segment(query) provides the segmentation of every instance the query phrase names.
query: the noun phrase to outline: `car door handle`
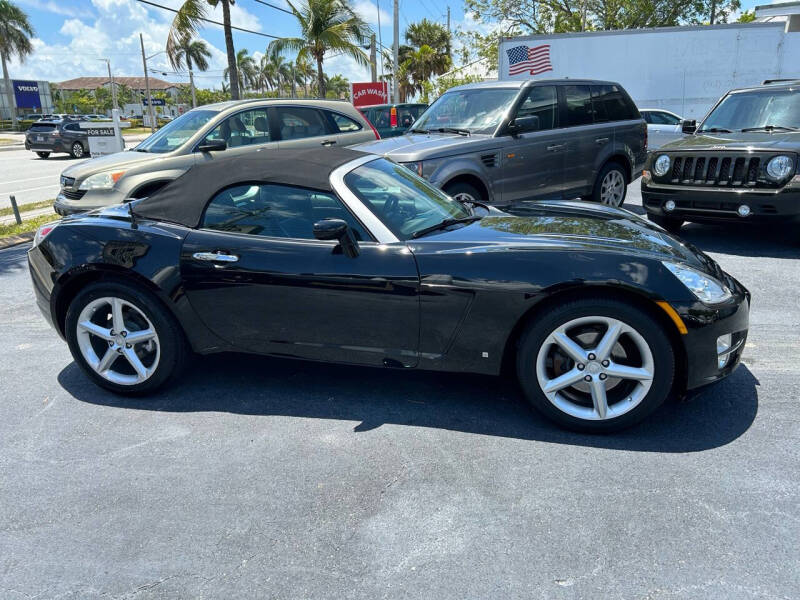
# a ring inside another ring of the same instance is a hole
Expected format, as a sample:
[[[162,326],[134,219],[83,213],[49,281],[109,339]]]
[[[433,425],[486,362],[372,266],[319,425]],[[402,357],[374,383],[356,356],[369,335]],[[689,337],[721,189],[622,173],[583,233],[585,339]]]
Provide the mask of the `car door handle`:
[[[546,147],[546,150],[550,152],[556,151],[560,149],[564,148],[565,144],[554,144],[556,145],[551,145]]]
[[[321,142],[321,145],[326,146],[331,146],[336,144],[337,143],[336,140],[325,140]]]
[[[599,145],[602,145],[608,142],[610,138],[606,137],[603,137],[595,139],[595,143]]]
[[[236,255],[226,254],[218,251],[216,252],[197,252],[192,255],[194,259],[207,262],[217,262],[231,263],[239,261],[239,257]]]

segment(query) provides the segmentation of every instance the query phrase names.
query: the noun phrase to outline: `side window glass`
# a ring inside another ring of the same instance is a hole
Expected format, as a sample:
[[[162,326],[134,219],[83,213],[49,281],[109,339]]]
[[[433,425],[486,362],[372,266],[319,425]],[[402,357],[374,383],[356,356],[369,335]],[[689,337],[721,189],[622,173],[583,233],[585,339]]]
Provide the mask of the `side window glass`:
[[[358,131],[362,129],[361,125],[354,120],[346,116],[342,115],[338,113],[330,113],[332,117],[338,128],[339,132],[349,132]]]
[[[270,137],[269,126],[266,110],[262,108],[242,112],[231,116],[226,119],[206,136],[206,140],[225,140],[229,147],[235,147],[267,143],[271,141]]]
[[[602,103],[608,119],[612,121],[625,120],[636,118],[634,109],[629,102],[618,86],[614,85],[601,85],[596,87],[597,91],[597,98],[596,102]],[[652,122],[657,123],[654,113],[651,113]]]
[[[653,123],[652,117],[650,112],[643,112],[642,114],[642,118],[644,119],[646,123],[651,124]]]
[[[64,127],[65,130],[72,131],[79,131],[79,126],[76,124],[69,124]]]
[[[326,218],[337,218],[345,220],[354,231],[356,238],[360,240],[369,240],[368,234],[337,197],[328,193],[302,188],[272,184],[254,184],[237,185],[221,191],[210,201],[205,213],[202,226],[208,229],[235,233],[284,238],[313,239],[313,223]]]
[[[380,109],[374,109],[373,116],[371,120],[372,123],[376,128],[381,129],[389,128],[391,126],[390,119],[390,108],[382,108]]]
[[[301,139],[310,137],[326,135],[328,132],[322,113],[315,109],[303,107],[284,106],[275,108],[275,113],[281,133],[281,139],[286,140]]]
[[[665,124],[670,125],[677,125],[680,123],[680,119],[673,115],[668,113],[660,113],[663,119]]]
[[[545,130],[554,129],[557,125],[557,114],[558,104],[556,86],[536,86],[530,89],[525,99],[518,109],[516,114],[516,118],[534,116],[538,117],[539,123],[538,129],[533,130]]]
[[[589,86],[577,85],[568,85],[564,87],[567,112],[568,126],[574,126],[590,124],[594,122],[592,111],[592,102]]]

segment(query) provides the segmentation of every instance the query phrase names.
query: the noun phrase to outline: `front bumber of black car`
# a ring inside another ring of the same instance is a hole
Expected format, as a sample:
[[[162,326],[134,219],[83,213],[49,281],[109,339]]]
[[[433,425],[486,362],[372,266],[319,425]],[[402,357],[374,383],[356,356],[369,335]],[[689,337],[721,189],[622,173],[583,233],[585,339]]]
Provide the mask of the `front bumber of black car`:
[[[795,154],[782,151],[760,151],[730,150],[722,151],[668,150],[650,152],[646,162],[641,180],[641,189],[643,205],[648,214],[684,221],[697,222],[779,223],[788,225],[800,223],[800,177],[797,173],[800,162]],[[790,176],[776,182],[767,175],[766,166],[771,159],[780,155],[790,155],[796,164]],[[654,168],[655,161],[662,155],[670,156],[669,170],[660,176]]]

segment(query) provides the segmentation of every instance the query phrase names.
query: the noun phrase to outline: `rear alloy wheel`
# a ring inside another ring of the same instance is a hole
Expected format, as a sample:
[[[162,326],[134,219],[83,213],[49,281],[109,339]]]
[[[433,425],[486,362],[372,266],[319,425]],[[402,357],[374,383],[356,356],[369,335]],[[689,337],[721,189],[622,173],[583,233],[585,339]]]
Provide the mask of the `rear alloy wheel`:
[[[46,159],[49,158],[50,154],[50,152],[36,152],[37,156],[38,156],[42,159]]]
[[[674,374],[674,355],[670,344],[661,326],[648,315],[636,307],[615,299],[578,300],[561,306],[536,319],[523,337],[518,355],[518,377],[530,403],[546,416],[567,428],[588,432],[610,432],[619,430],[639,422],[664,402],[672,386]]]
[[[71,155],[75,158],[81,158],[84,156],[85,152],[83,145],[79,142],[74,142],[71,147]]]
[[[133,394],[153,391],[179,372],[183,365],[186,353],[183,336],[171,315],[148,293],[121,283],[99,283],[91,285],[74,299],[68,310],[66,322],[66,337],[75,361],[99,385],[118,393]]]
[[[619,163],[613,162],[609,162],[601,171],[597,180],[593,194],[593,200],[602,204],[614,207],[621,207],[625,200],[627,189],[627,183],[624,169]]]
[[[462,182],[457,182],[455,183],[446,185],[443,189],[446,193],[458,202],[469,204],[473,204],[479,202],[486,202],[482,194],[476,187],[468,183]]]
[[[647,218],[650,221],[660,226],[668,232],[677,234],[680,230],[684,222],[682,219],[660,215],[657,215],[648,213]]]

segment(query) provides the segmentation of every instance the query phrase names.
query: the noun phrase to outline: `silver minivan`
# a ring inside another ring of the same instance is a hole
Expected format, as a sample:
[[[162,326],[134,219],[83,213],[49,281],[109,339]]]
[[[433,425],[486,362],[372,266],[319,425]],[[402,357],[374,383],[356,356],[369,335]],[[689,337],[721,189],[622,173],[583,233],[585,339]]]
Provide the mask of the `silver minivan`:
[[[356,149],[384,156],[407,166],[458,200],[508,205],[531,199],[582,197],[618,207],[624,202],[628,184],[639,175],[646,157],[646,125],[632,100],[619,84],[605,81],[563,79],[557,80],[493,81],[454,87],[438,98],[403,136],[360,144]]]
[[[377,139],[378,135],[362,115],[348,102],[328,100],[311,100],[262,99],[219,103],[196,108],[176,118],[130,150],[92,159],[70,167],[63,172],[60,179],[61,190],[54,204],[55,211],[63,216],[123,202],[127,199],[145,197],[181,175],[191,167],[213,161],[217,157],[252,153],[268,148],[289,148],[342,145],[346,146]]]

